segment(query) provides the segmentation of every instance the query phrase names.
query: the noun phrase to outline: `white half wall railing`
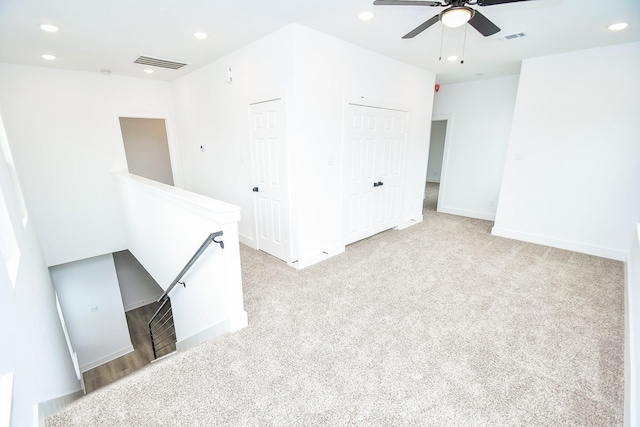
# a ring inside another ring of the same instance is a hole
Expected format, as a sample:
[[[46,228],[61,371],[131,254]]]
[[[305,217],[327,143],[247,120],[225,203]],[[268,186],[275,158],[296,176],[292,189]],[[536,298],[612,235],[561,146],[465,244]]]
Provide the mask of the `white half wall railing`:
[[[180,281],[185,283],[185,289],[176,289],[171,294],[171,303],[175,320],[176,344],[177,350],[183,350],[227,332],[239,330],[247,325],[247,315],[244,311],[238,235],[239,207],[201,195],[124,172],[114,172],[113,176],[116,181],[121,201],[129,250],[156,281],[166,290],[176,276],[190,259],[206,237],[215,232],[223,230],[224,250],[206,251]]]

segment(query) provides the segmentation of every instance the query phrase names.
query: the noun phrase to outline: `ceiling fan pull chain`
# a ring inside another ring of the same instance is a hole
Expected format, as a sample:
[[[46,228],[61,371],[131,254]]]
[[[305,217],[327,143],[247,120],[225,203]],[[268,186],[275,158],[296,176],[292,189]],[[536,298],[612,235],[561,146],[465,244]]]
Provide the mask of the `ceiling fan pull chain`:
[[[464,62],[464,57],[466,44],[467,32],[468,24],[465,25],[465,30],[463,44],[462,52],[461,57],[461,62],[459,63],[463,64]]]
[[[444,29],[444,25],[441,25],[441,39],[440,48],[439,61],[440,61],[442,57],[443,39]]]

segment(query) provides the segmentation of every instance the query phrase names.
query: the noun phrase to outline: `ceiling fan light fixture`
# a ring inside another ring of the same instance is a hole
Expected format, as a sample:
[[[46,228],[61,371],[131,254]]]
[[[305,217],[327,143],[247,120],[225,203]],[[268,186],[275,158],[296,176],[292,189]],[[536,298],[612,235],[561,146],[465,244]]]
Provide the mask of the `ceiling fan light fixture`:
[[[440,15],[440,21],[446,26],[452,28],[456,28],[461,26],[465,24],[472,18],[473,14],[473,9],[465,6],[458,7],[454,7],[444,10]]]

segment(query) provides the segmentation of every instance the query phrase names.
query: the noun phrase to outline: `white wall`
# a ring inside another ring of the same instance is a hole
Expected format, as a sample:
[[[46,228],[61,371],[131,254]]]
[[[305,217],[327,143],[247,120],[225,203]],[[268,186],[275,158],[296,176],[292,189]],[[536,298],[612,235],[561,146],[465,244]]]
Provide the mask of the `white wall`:
[[[321,260],[323,251],[332,254],[344,247],[342,232],[343,208],[343,147],[345,113],[347,102],[400,107],[409,111],[406,165],[400,217],[403,225],[412,223],[412,219],[421,220],[433,98],[434,74],[388,58],[302,26],[294,25],[294,85],[291,95],[291,109],[289,117],[292,188],[292,203],[294,215],[297,219],[294,230],[298,237],[297,257],[302,265]],[[335,159],[333,166],[330,159]]]
[[[110,172],[116,170],[127,170],[126,160],[117,115],[137,116],[141,114],[171,116],[172,109],[169,83],[165,82],[81,72],[6,64],[0,64],[0,101],[5,107],[5,126],[14,155],[16,166],[41,243],[46,261],[49,266],[113,252],[127,248],[116,191]]]
[[[450,130],[445,150],[438,205],[438,211],[458,215],[490,220],[495,218],[503,171],[516,98],[518,76],[509,76],[455,84],[443,85],[435,96],[433,114],[439,118],[448,117]]]
[[[111,254],[51,267],[50,271],[65,319],[73,348],[77,353],[81,371],[84,372],[130,352],[134,350],[131,342],[114,264],[113,258]]]
[[[120,291],[125,312],[148,304],[157,301],[164,291],[160,286],[131,253],[129,250],[114,253],[113,256]]]
[[[223,231],[224,250],[213,242],[181,280],[186,286],[177,285],[170,294],[179,351],[183,349],[226,332],[232,332],[247,325],[247,315],[244,309],[237,223],[240,218],[239,207],[130,174],[115,174],[122,202],[130,250],[161,287],[166,290],[209,235],[218,231]]]
[[[640,221],[637,226],[633,228],[631,233],[633,242],[625,268],[626,290],[626,323],[625,382],[625,425],[630,426],[640,425],[640,326]]]
[[[255,246],[255,220],[253,204],[251,155],[249,145],[249,103],[286,96],[292,77],[292,53],[291,28],[285,28],[232,53],[171,83],[181,158],[183,163],[184,185],[186,189],[237,205],[242,208],[242,221],[238,224],[240,236],[244,242]],[[227,81],[229,67],[233,69],[233,84]]]
[[[28,219],[24,226],[21,217],[21,210],[7,162],[0,150],[0,209],[8,215],[3,219],[9,219],[19,250],[19,260],[14,280],[10,276],[2,256],[0,256],[0,323],[2,327],[2,349],[0,353],[0,376],[14,372],[12,426],[34,426],[39,415],[34,411],[34,404],[70,394],[81,389],[76,375],[57,312],[54,290],[32,221]],[[0,117],[0,145],[8,146]],[[0,239],[8,237],[3,234]]]
[[[404,106],[410,110],[407,168],[402,219],[407,222],[421,217],[422,197],[426,172],[434,74],[387,58],[299,25],[291,25],[171,83],[185,174],[185,188],[242,206],[243,216],[238,228],[243,241],[255,247],[255,221],[253,201],[249,139],[248,105],[252,102],[283,97],[287,114],[291,219],[292,236],[291,255],[303,265],[318,261],[344,248],[342,237],[342,150],[344,111],[349,100],[372,101]],[[233,69],[233,83],[227,83],[228,67]]]
[[[626,259],[630,244],[629,230],[640,216],[640,106],[640,86],[637,82],[640,74],[640,43],[636,42],[527,60],[523,61],[514,118],[493,234],[620,260]]]

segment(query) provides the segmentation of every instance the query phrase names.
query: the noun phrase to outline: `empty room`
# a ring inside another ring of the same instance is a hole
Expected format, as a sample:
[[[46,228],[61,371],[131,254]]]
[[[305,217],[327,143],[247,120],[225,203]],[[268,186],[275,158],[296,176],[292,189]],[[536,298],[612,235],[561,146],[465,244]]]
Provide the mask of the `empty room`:
[[[634,426],[640,424],[640,126],[640,4],[635,0],[590,1],[570,0],[369,0],[197,2],[150,1],[79,4],[73,1],[5,0],[0,6],[0,316],[6,341],[0,354],[0,424],[9,426],[164,425],[342,425],[387,426],[529,425]]]

